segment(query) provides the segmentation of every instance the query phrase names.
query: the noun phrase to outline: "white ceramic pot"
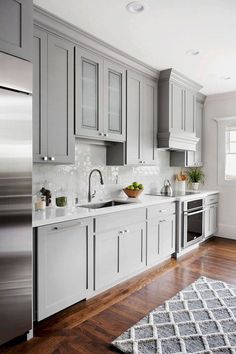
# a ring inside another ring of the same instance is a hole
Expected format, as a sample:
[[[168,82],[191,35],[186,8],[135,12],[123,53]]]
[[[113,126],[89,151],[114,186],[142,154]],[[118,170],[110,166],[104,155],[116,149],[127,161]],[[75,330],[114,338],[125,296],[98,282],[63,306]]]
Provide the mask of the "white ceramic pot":
[[[192,183],[191,186],[192,184],[192,189],[196,191],[199,189],[199,183]]]
[[[177,181],[177,189],[179,192],[183,192],[184,193],[186,189],[186,181]]]

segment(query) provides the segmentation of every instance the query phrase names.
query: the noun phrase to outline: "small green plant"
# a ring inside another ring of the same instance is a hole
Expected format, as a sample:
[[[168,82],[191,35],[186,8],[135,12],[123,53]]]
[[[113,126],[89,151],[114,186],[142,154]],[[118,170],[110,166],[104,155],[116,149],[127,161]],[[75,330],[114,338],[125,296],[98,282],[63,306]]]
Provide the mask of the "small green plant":
[[[192,183],[199,183],[204,182],[204,177],[205,177],[203,172],[201,168],[199,167],[193,167],[195,168],[191,168],[186,171],[188,177],[188,181]]]

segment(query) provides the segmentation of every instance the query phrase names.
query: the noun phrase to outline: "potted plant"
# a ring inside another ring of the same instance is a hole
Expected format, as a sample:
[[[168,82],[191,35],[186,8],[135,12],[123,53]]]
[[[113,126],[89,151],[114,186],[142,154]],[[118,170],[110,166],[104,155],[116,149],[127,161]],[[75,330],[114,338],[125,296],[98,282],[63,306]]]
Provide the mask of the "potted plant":
[[[187,170],[188,181],[190,182],[193,190],[198,190],[199,188],[199,184],[204,182],[204,174],[201,168],[199,167],[195,167]]]

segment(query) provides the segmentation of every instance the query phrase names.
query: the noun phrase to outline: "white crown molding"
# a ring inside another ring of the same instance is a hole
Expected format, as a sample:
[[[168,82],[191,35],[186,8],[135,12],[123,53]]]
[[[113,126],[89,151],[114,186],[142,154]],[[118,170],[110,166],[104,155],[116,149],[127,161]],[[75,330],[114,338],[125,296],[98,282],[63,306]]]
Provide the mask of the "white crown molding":
[[[222,93],[210,95],[207,95],[206,102],[207,104],[207,102],[223,100],[232,99],[236,99],[236,91],[232,91],[230,92]]]
[[[230,116],[226,117],[220,117],[214,118],[214,121],[218,122],[216,123],[230,122],[235,123],[236,121],[236,116]]]
[[[92,35],[70,23],[51,13],[38,6],[34,5],[34,24],[48,31],[73,42],[74,43],[83,46],[83,47],[100,54],[109,59],[117,61],[124,65],[124,64],[132,69],[134,69],[142,72],[157,79],[159,78],[159,71],[145,63],[122,51],[116,48],[93,35]]]

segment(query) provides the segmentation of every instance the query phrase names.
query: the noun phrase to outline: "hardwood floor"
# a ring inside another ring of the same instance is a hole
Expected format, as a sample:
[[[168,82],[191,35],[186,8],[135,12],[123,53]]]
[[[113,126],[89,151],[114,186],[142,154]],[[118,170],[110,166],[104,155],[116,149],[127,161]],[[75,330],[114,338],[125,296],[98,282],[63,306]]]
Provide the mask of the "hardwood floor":
[[[194,281],[201,275],[236,284],[236,241],[214,238],[200,246],[198,250],[192,252],[177,261],[173,260],[164,264],[161,268],[157,267],[118,286],[91,300],[77,304],[37,324],[35,328],[34,338],[30,341],[15,345],[11,344],[0,349],[0,353],[9,354],[85,354],[89,353],[98,354],[106,354],[118,352],[110,345],[111,341],[157,306]]]

